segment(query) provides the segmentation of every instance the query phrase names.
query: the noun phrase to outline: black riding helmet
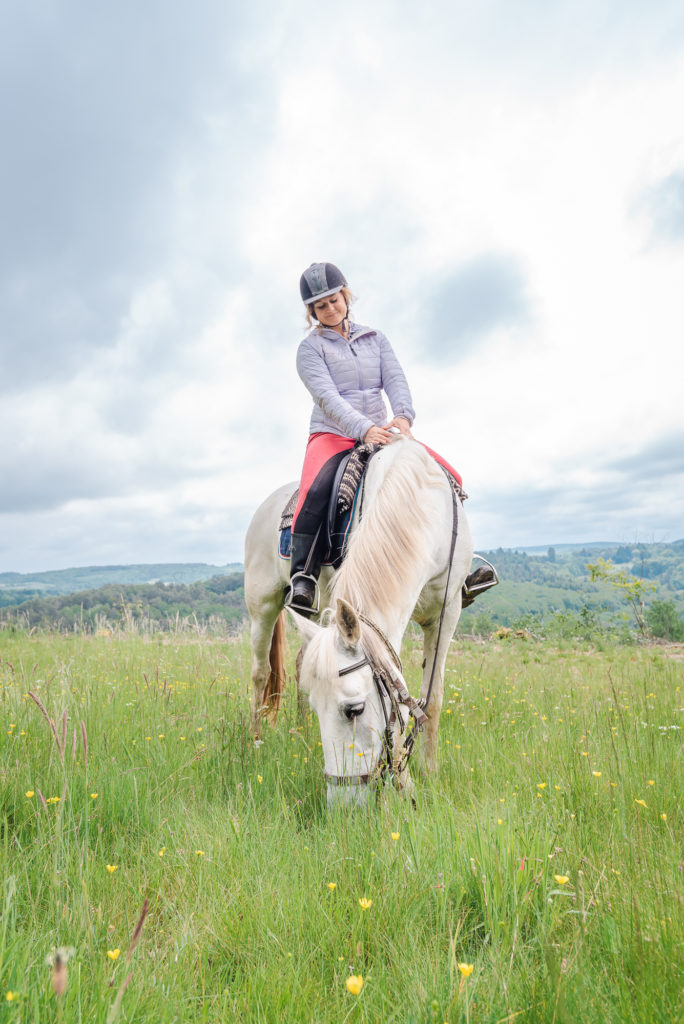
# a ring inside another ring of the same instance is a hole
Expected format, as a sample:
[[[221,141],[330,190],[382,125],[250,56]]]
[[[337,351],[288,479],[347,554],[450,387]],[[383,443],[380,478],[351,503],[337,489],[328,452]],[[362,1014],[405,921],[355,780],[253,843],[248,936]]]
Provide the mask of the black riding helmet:
[[[302,300],[306,305],[310,306],[317,301],[339,292],[343,288],[348,286],[346,279],[340,270],[333,263],[313,263],[305,270],[300,279],[300,292]]]

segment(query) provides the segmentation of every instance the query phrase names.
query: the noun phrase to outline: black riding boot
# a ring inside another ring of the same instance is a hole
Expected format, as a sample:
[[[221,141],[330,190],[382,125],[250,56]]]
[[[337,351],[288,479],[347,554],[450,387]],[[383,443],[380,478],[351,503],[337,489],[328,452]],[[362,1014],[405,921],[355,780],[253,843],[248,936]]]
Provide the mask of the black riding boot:
[[[485,591],[498,584],[499,580],[494,566],[485,559],[477,555],[475,557],[483,561],[485,564],[472,571],[467,577],[462,589],[462,608],[465,608],[472,604],[478,594]]]
[[[320,572],[319,531],[316,535],[292,533],[291,554],[290,587],[285,600],[285,605],[302,614],[312,615],[317,613],[320,605],[317,580]]]

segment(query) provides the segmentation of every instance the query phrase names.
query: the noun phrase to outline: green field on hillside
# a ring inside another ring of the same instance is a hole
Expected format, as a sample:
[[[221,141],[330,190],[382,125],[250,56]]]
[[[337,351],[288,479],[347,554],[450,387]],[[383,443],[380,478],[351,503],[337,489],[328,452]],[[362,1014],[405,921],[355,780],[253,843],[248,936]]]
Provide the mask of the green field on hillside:
[[[0,630],[0,1022],[85,1024],[207,1022],[335,1022],[575,1024],[579,1021],[640,1024],[683,1020],[684,932],[682,873],[681,743],[684,648],[562,644],[523,639],[455,643],[449,656],[438,774],[429,777],[415,760],[416,808],[388,791],[367,810],[332,816],[327,812],[317,719],[299,713],[291,681],[280,720],[256,742],[249,719],[249,646],[244,635],[228,640],[182,633],[86,635]],[[408,642],[403,651],[405,673],[415,693],[422,654]],[[290,635],[291,665],[298,644]]]
[[[35,574],[0,573],[0,623],[13,623],[22,628],[56,628],[67,631],[92,631],[134,627],[141,631],[175,630],[181,625],[235,630],[248,617],[243,594],[243,573],[240,566],[210,566],[197,563],[92,567]],[[466,609],[459,627],[461,633],[487,635],[500,626],[531,628],[535,633],[568,635],[572,619],[581,636],[606,630],[622,637],[635,625],[621,594],[605,582],[592,582],[587,566],[600,558],[609,559],[616,569],[644,581],[646,606],[662,601],[671,605],[671,614],[681,620],[675,632],[657,631],[653,635],[679,640],[684,633],[684,541],[653,544],[565,546],[532,555],[527,552],[501,549],[485,553],[496,566],[502,583]]]

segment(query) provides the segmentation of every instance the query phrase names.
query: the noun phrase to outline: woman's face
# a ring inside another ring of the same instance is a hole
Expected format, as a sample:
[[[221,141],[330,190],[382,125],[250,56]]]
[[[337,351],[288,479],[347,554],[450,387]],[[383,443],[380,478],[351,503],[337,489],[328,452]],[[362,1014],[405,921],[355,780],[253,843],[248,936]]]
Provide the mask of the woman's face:
[[[314,313],[319,322],[324,326],[331,327],[336,327],[340,325],[347,315],[347,307],[345,298],[341,291],[340,292],[322,299],[314,303]]]

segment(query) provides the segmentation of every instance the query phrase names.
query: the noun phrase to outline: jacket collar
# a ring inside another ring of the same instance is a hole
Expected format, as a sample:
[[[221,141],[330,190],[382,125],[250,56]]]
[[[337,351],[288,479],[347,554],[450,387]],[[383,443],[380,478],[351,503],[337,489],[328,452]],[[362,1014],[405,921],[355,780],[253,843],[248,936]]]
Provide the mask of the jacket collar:
[[[360,325],[350,321],[350,327],[349,342],[356,341],[367,335],[372,335],[376,333],[374,329],[367,326]],[[327,340],[334,341],[345,342],[346,340],[340,334],[333,330],[328,328],[315,327],[312,333],[316,333]]]

